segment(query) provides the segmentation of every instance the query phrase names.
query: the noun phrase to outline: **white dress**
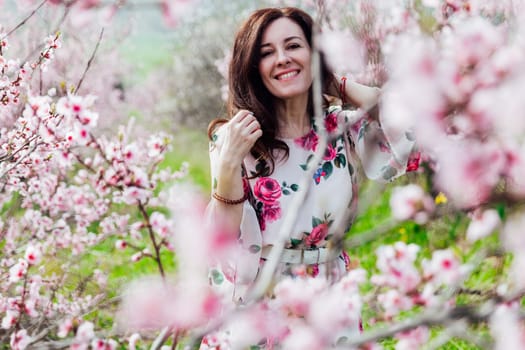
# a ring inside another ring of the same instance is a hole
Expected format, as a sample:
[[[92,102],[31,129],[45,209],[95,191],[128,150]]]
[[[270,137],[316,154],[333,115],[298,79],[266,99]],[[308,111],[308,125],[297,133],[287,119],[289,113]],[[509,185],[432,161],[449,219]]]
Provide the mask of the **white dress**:
[[[331,106],[325,111],[324,126],[330,138],[323,159],[316,167],[315,173],[308,183],[309,189],[300,209],[291,234],[286,243],[285,248],[294,248],[313,249],[326,246],[335,235],[342,235],[344,232],[333,232],[335,219],[350,212],[350,218],[345,226],[345,233],[350,227],[357,208],[357,190],[356,167],[361,165],[367,177],[374,180],[389,181],[404,173],[414,144],[410,133],[403,133],[394,140],[388,139],[378,122],[367,117],[356,119],[356,111],[344,110],[339,106]],[[210,275],[211,283],[223,290],[228,290],[236,294],[233,298],[238,298],[255,279],[260,267],[265,262],[261,258],[261,247],[276,243],[282,222],[294,197],[299,190],[300,179],[304,176],[306,167],[317,148],[319,137],[317,132],[320,126],[313,125],[309,133],[297,139],[281,139],[289,146],[289,157],[285,160],[276,161],[273,173],[269,176],[249,179],[250,200],[244,203],[243,212],[240,228],[240,241],[245,250],[241,265],[232,259],[231,263],[213,269]],[[349,267],[349,260],[346,252],[342,252],[328,272],[324,263],[306,266],[306,270],[311,277],[327,275],[336,280],[342,276]],[[222,143],[221,127],[214,135],[210,144],[210,155],[212,183],[216,183],[217,159]],[[266,166],[264,162],[258,161],[249,155],[243,160],[246,171],[250,176],[260,167]],[[281,263],[276,276],[293,275],[296,265]]]

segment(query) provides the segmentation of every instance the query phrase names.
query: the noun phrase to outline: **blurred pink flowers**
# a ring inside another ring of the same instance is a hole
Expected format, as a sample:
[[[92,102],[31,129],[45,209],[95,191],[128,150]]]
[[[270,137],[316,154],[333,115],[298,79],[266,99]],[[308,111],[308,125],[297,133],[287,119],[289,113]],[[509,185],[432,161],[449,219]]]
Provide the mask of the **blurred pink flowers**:
[[[411,219],[420,224],[426,223],[429,219],[434,210],[434,203],[432,198],[419,186],[415,184],[411,184],[403,187],[394,187],[390,200],[390,206],[392,211],[392,215],[395,219],[403,221],[406,220]]]

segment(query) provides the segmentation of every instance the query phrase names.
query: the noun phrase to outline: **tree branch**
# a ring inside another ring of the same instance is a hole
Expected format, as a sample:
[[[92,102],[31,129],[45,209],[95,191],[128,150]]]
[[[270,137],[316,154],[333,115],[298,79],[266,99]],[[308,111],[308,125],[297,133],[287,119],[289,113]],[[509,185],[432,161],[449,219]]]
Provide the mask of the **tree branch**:
[[[75,94],[79,90],[82,84],[87,73],[90,68],[103,37],[104,32],[104,28],[102,28],[98,39],[94,49],[88,61],[85,69],[80,79],[79,80],[75,89]]]
[[[30,14],[17,25],[3,36],[0,40],[1,41],[5,39],[11,35],[14,32],[24,25],[31,17],[35,15],[38,10],[47,2],[47,0],[43,0]]]

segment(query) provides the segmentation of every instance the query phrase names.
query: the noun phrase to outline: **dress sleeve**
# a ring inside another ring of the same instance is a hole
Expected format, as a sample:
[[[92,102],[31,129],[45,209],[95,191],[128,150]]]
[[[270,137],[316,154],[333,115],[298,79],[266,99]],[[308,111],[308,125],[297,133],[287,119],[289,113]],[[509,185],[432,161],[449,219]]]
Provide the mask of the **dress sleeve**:
[[[262,237],[256,212],[248,200],[243,203],[243,208],[241,221],[239,229],[239,249],[236,250],[236,254],[228,261],[221,262],[222,268],[224,273],[229,275],[235,284],[235,294],[239,294],[242,289],[253,282],[258,272],[262,246]],[[209,154],[210,158],[210,168],[212,184],[212,191],[216,190],[217,178],[218,158],[222,144],[221,131],[220,127],[213,136],[210,142]],[[214,222],[215,215],[213,206],[208,206],[207,214],[209,222]],[[249,186],[246,179],[244,186]]]
[[[365,175],[370,179],[385,182],[393,180],[407,171],[407,165],[410,158],[414,159],[415,151],[415,142],[412,132],[405,130],[399,130],[389,124],[385,124],[378,118],[372,118],[367,116],[350,123],[349,134],[354,143],[355,151],[361,162]],[[413,167],[408,167],[408,170],[413,170]],[[353,118],[346,118],[351,121]],[[373,114],[378,111],[372,111]]]

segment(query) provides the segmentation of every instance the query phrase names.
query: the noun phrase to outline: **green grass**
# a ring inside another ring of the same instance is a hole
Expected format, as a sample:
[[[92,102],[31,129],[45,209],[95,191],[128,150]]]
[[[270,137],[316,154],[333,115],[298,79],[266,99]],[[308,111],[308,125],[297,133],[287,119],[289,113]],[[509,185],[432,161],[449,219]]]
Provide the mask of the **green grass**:
[[[181,128],[173,137],[172,150],[166,156],[165,161],[161,164],[161,168],[169,166],[172,170],[177,169],[185,162],[189,162],[189,178],[193,183],[206,192],[211,188],[211,177],[209,168],[208,147],[208,139],[206,133],[201,130],[194,130],[186,128]]]

